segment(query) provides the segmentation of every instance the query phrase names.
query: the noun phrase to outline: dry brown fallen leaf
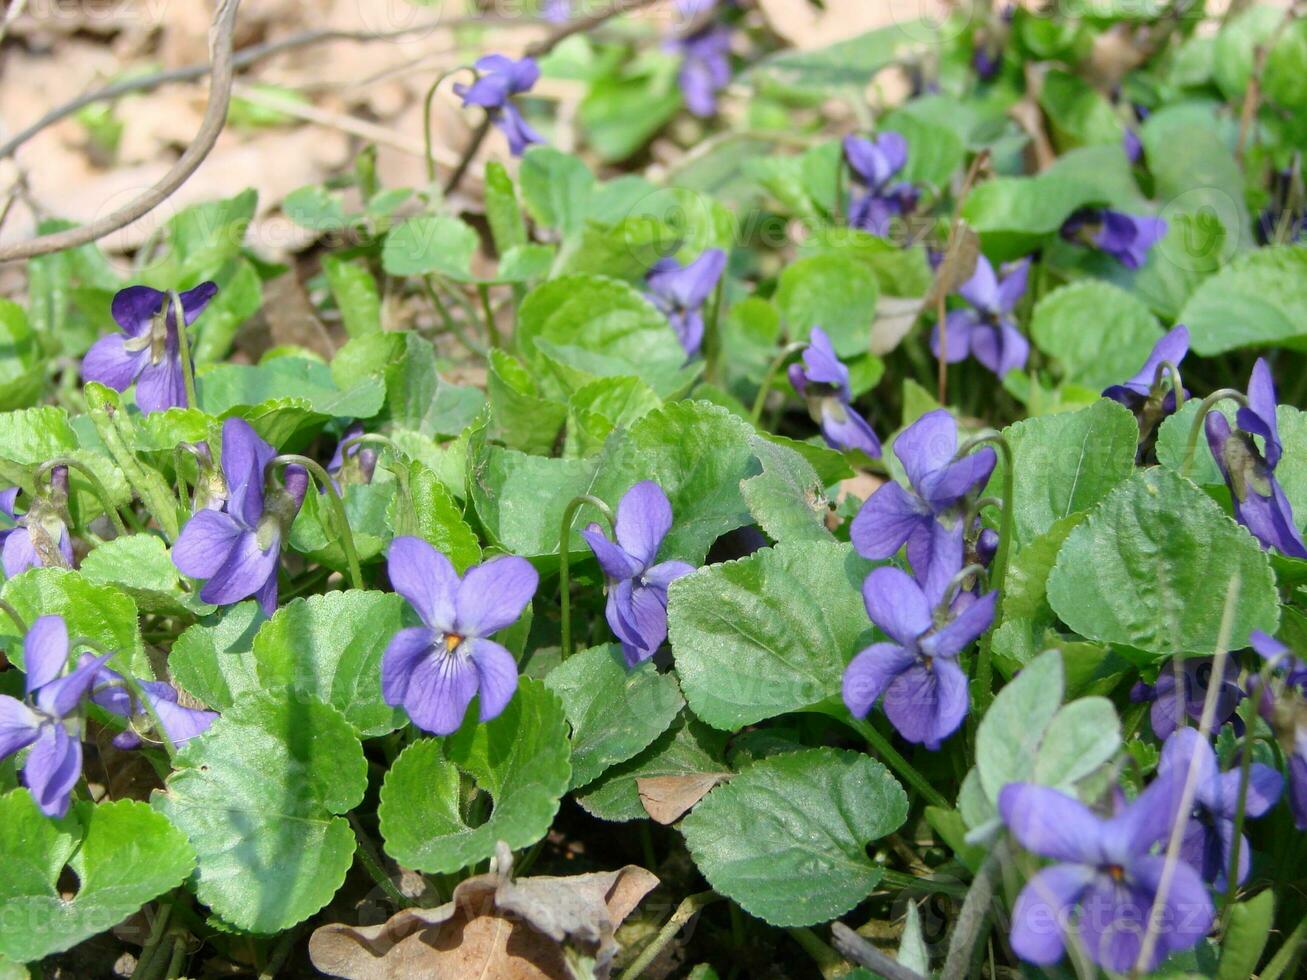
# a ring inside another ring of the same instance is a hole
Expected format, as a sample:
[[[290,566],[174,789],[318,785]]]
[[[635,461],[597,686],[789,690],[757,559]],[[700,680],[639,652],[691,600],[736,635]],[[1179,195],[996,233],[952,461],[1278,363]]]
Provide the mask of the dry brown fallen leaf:
[[[636,783],[640,802],[651,818],[664,825],[672,824],[697,803],[715,786],[729,777],[731,773],[702,773],[637,778]]]
[[[595,978],[607,978],[617,948],[614,931],[658,883],[656,875],[631,864],[617,871],[560,877],[542,876],[511,880],[512,852],[500,841],[491,872],[470,878],[456,886],[452,901],[435,909],[404,909],[379,926],[359,927],[337,922],[316,929],[309,941],[309,953],[314,966],[327,975],[353,980],[463,980],[468,977],[493,977],[499,980],[572,980],[575,975],[568,964],[569,952],[593,961]]]

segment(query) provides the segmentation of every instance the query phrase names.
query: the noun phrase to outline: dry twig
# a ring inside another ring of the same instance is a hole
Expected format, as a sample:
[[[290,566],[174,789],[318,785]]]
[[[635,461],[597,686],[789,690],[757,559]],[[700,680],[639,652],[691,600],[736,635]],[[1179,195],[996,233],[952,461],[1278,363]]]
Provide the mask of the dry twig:
[[[210,31],[210,47],[212,71],[208,102],[200,128],[193,141],[159,182],[124,206],[88,224],[0,247],[0,261],[24,259],[77,247],[97,240],[130,224],[151,211],[178,189],[197,169],[213,147],[226,121],[233,80],[233,33],[240,0],[219,0]]]

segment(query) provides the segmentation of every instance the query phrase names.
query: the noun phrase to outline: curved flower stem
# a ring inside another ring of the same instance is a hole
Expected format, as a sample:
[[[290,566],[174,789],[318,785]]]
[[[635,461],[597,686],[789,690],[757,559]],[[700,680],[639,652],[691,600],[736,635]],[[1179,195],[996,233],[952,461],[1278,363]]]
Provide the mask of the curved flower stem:
[[[188,330],[183,306],[180,295],[176,290],[169,293],[177,330],[179,355],[181,363],[187,407],[198,409],[198,403]]]
[[[423,127],[426,170],[428,181],[434,185],[437,177],[433,148],[432,109],[435,95],[440,85],[452,75],[464,70],[471,71],[475,79],[477,72],[470,66],[463,65],[439,74],[427,90],[423,102]]]
[[[975,448],[987,444],[995,446],[1004,456],[1003,487],[998,549],[995,555],[989,582],[992,591],[999,592],[1001,601],[1013,533],[1014,511],[1014,460],[1011,446],[1001,432],[991,431],[968,440],[956,454],[959,459]],[[994,630],[1000,625],[1002,612],[1000,605],[996,610],[994,622],[981,640],[973,688],[978,717],[987,709],[992,698],[992,638]]]
[[[788,927],[787,931],[813,962],[822,980],[832,980],[847,973],[849,969],[849,965],[842,956],[816,935],[810,927]]]
[[[160,902],[148,938],[131,976],[133,980],[142,980],[150,975],[152,962],[158,954],[159,947],[166,935],[174,905],[170,902]]]
[[[751,420],[756,427],[759,422],[766,403],[766,397],[770,390],[777,374],[791,356],[796,353],[805,349],[808,345],[803,342],[792,342],[783,348],[769,366],[751,410]]]
[[[983,565],[974,563],[964,567],[950,579],[946,585],[940,607],[946,610],[950,607],[968,578],[974,576],[987,581],[988,577],[988,570]]]
[[[723,273],[714,290],[706,323],[704,347],[705,351],[705,380],[712,384],[718,384],[720,380],[719,375],[722,350],[722,344],[719,323],[725,288],[726,275]]]
[[[1257,740],[1254,731],[1258,702],[1269,681],[1272,665],[1268,663],[1258,676],[1258,686],[1252,690],[1242,706],[1245,726],[1240,763],[1239,787],[1235,813],[1222,921],[1223,932],[1229,924],[1239,885],[1238,874],[1248,791],[1250,784],[1253,748]]]
[[[1229,399],[1235,401],[1242,407],[1247,407],[1247,398],[1243,393],[1235,389],[1225,388],[1212,393],[1201,402],[1191,427],[1181,468],[1181,475],[1187,477],[1191,472],[1199,436],[1207,415],[1219,402]]]
[[[489,293],[489,284],[484,282],[478,282],[477,287],[487,331],[487,336],[492,347],[498,348],[502,347],[502,340],[495,319]]]
[[[1297,924],[1290,935],[1286,937],[1282,945],[1259,975],[1260,980],[1278,980],[1294,963],[1307,943],[1307,918],[1303,918]]]
[[[1175,396],[1176,402],[1175,411],[1178,412],[1183,406],[1186,400],[1185,392],[1180,371],[1177,365],[1170,361],[1162,361],[1155,372],[1153,385],[1154,389],[1160,384],[1163,378],[1169,374],[1172,391]]]
[[[561,629],[561,658],[566,659],[572,654],[572,643],[570,610],[570,533],[577,514],[583,505],[590,504],[601,512],[608,524],[611,532],[615,535],[615,519],[611,510],[605,502],[592,495],[586,494],[572,498],[563,514],[560,531],[559,558]]]
[[[281,454],[270,461],[265,472],[271,472],[274,467],[294,464],[303,467],[327,496],[341,536],[341,545],[346,557],[353,589],[360,589],[364,588],[355,544],[341,498],[331,478],[317,462],[301,455],[293,454]]]
[[[688,896],[680,903],[652,941],[641,951],[639,955],[621,974],[619,980],[634,980],[640,976],[674,938],[683,926],[700,911],[708,905],[723,898],[714,891],[709,890]]]
[[[164,980],[173,980],[180,977],[185,962],[187,943],[186,936],[178,934],[173,937],[172,952],[164,976]]]
[[[968,888],[960,882],[925,878],[891,868],[881,867],[881,883],[888,887],[904,890],[914,888],[927,893],[950,895],[956,897],[964,897]]]
[[[86,479],[91,486],[118,536],[126,536],[128,532],[123,521],[107,491],[95,473],[85,464],[67,457],[61,457],[44,463],[35,471],[34,482],[38,484],[56,468],[61,466],[75,470]]]
[[[477,356],[485,357],[488,353],[485,348],[470,339],[458,324],[450,311],[448,306],[440,296],[432,280],[431,275],[421,277],[421,281],[426,291],[428,296],[444,324],[447,331],[451,334],[466,348]]]
[[[146,697],[142,685],[129,668],[121,664],[115,664],[112,669],[122,677],[122,682],[129,692],[134,702],[150,719],[151,723],[167,753],[170,761],[176,756],[177,748],[165,728],[159,715],[152,702]],[[81,636],[69,648],[74,649],[79,646],[88,648],[102,655],[109,652],[98,643]]]
[[[26,633],[28,629],[28,625],[24,619],[14,606],[4,600],[0,599],[0,611],[3,611],[14,623],[17,627],[20,633]]]
[[[357,843],[356,854],[364,868],[377,885],[401,908],[409,907],[412,903],[398,888],[385,870],[371,840],[365,831],[356,815],[352,812],[347,815]]]
[[[863,737],[871,748],[885,763],[918,791],[930,804],[946,809],[950,808],[948,802],[934,785],[919,771],[906,760],[872,724],[865,719],[846,714],[839,716]]]

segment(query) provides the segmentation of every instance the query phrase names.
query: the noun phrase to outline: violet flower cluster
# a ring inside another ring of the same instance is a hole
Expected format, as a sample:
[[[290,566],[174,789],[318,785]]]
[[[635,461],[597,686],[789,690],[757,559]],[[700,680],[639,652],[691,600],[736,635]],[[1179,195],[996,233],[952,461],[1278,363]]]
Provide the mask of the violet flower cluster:
[[[725,270],[727,258],[725,251],[716,248],[707,250],[685,267],[672,257],[660,260],[646,273],[647,297],[666,316],[688,357],[695,357],[701,349],[705,331],[704,307],[717,287]]]
[[[1025,367],[1029,354],[1029,342],[1016,326],[1013,311],[1026,290],[1030,263],[1029,259],[1023,259],[1008,268],[1000,280],[988,259],[979,255],[974,273],[957,291],[970,306],[950,311],[945,318],[943,337],[937,323],[931,335],[931,349],[937,358],[943,355],[948,363],[957,363],[971,356],[1001,378],[1012,370]]]
[[[892,558],[906,543],[912,568],[924,568],[929,560],[932,527],[939,521],[952,529],[960,524],[967,497],[987,482],[998,460],[994,448],[986,446],[958,459],[958,432],[956,422],[946,409],[938,409],[922,416],[897,436],[892,447],[908,478],[908,489],[893,481],[885,483],[867,499],[850,525],[850,538],[860,555],[874,561]]]
[[[818,425],[828,445],[840,451],[861,450],[872,458],[881,458],[882,446],[873,429],[863,416],[852,407],[849,369],[839,360],[825,331],[818,327],[812,327],[809,345],[802,354],[802,364],[792,364],[787,374],[797,393],[806,399],[811,417]]]
[[[529,57],[518,60],[499,54],[491,54],[481,58],[474,64],[479,76],[471,85],[455,84],[454,91],[463,101],[463,107],[478,106],[485,110],[489,119],[504,135],[514,156],[521,156],[529,145],[546,141],[527,123],[511,97],[530,91],[539,79],[540,71],[537,62]]]
[[[223,606],[254,596],[266,614],[272,616],[277,604],[277,573],[281,543],[307,491],[308,474],[299,466],[286,467],[283,487],[265,488],[268,466],[277,454],[243,419],[229,418],[223,423],[221,465],[228,493],[221,508],[202,508],[188,520],[172,549],[172,561],[183,574],[206,581],[199,594],[204,602]]]
[[[667,637],[668,588],[672,582],[694,570],[687,562],[673,560],[657,562],[658,553],[673,521],[671,504],[662,488],[653,481],[642,481],[629,489],[618,503],[615,520],[615,542],[608,540],[599,524],[593,522],[582,533],[605,575],[607,596],[606,619],[622,647],[627,664],[632,667],[654,655]]]
[[[479,719],[484,722],[497,717],[510,702],[517,688],[517,664],[512,654],[489,637],[516,622],[537,590],[538,574],[528,561],[516,556],[501,556],[474,567],[460,577],[447,557],[421,538],[401,536],[392,541],[387,566],[392,586],[414,608],[423,625],[401,629],[391,640],[382,658],[382,694],[388,705],[403,707],[417,728],[440,736],[459,730],[471,700],[479,696]]]
[[[876,568],[868,577],[862,590],[869,617],[893,642],[873,644],[850,661],[843,679],[843,701],[853,714],[863,717],[881,695],[886,715],[905,739],[934,749],[960,726],[968,711],[967,676],[957,661],[958,655],[992,625],[998,592],[975,595],[960,582],[967,530],[977,531],[978,523],[966,520],[966,499],[986,483],[997,461],[991,446],[958,458],[957,426],[950,413],[941,409],[927,414],[900,433],[891,447],[908,475],[911,490],[892,482],[884,484],[862,505],[850,528],[850,539],[862,557],[881,561],[892,557],[905,543],[914,577],[895,567]],[[983,548],[979,536],[973,548]]]
[[[848,135],[843,142],[844,156],[862,193],[852,195],[847,206],[847,219],[850,227],[884,237],[889,235],[894,217],[903,218],[916,208],[919,197],[917,190],[910,182],[895,180],[896,175],[907,165],[908,143],[900,133],[886,131],[873,140]]]
[[[22,767],[22,782],[30,791],[41,812],[50,817],[62,817],[67,813],[73,788],[81,775],[82,763],[80,711],[101,667],[111,654],[95,658],[64,675],[70,649],[66,623],[61,616],[50,615],[38,618],[24,636],[25,700],[0,694],[0,760],[31,746]]]
[[[84,357],[82,371],[84,380],[100,383],[121,392],[136,384],[136,404],[146,414],[187,405],[176,316],[169,294],[141,285],[134,285],[119,291],[113,298],[110,312],[122,331],[97,340]],[[193,324],[219,289],[213,282],[204,282],[180,294],[185,326]]]
[[[45,615],[34,621],[24,638],[25,699],[0,694],[0,760],[28,748],[22,767],[22,780],[44,815],[59,818],[67,814],[73,789],[82,773],[82,717],[88,699],[113,714],[130,719],[141,714],[121,675],[104,665],[114,654],[83,655],[72,670],[65,675],[71,649],[66,621],[59,615]],[[178,745],[204,732],[217,716],[212,712],[186,708],[177,704],[177,691],[164,682],[147,682],[141,685],[171,741]],[[136,748],[140,743],[140,736],[131,727],[113,739],[118,748]]]
[[[1068,941],[1074,941],[1094,963],[1121,974],[1131,971],[1139,959],[1152,910],[1161,893],[1166,857],[1154,852],[1172,833],[1184,784],[1184,774],[1168,768],[1132,802],[1122,804],[1112,816],[1100,816],[1078,800],[1050,787],[1028,783],[1010,783],[999,793],[998,811],[1015,838],[1025,849],[1055,862],[1030,877],[1013,907],[1010,940],[1015,953],[1029,963],[1048,967],[1062,959]],[[1200,873],[1183,860],[1175,863],[1159,912],[1162,924],[1151,961],[1143,965],[1149,971],[1173,952],[1191,948],[1205,937],[1215,917],[1213,905]]]
[[[999,812],[1018,842],[1029,851],[1056,861],[1030,877],[1013,908],[1011,940],[1014,951],[1026,962],[1047,966],[1061,960],[1068,942],[1075,942],[1093,962],[1116,973],[1129,972],[1139,960],[1156,904],[1156,946],[1144,969],[1151,970],[1172,953],[1190,949],[1205,937],[1213,922],[1214,910],[1207,886],[1224,891],[1238,846],[1237,883],[1245,882],[1251,867],[1251,845],[1242,833],[1236,838],[1243,774],[1239,766],[1222,773],[1214,749],[1197,729],[1182,726],[1166,738],[1155,780],[1128,804],[1117,790],[1115,812],[1103,817],[1058,789],[1026,783],[1009,783],[999,795]],[[1242,809],[1244,817],[1252,820],[1268,813],[1283,792],[1283,777],[1268,765],[1251,764]],[[1176,833],[1180,848],[1163,895],[1167,859],[1163,851]]]
[[[874,568],[863,584],[863,598],[870,619],[892,641],[873,644],[855,656],[846,669],[842,684],[843,700],[853,715],[865,717],[878,698],[893,727],[907,740],[934,750],[961,725],[969,710],[968,678],[957,660],[959,654],[986,631],[993,621],[998,593],[992,590],[957,609],[954,576],[962,570],[962,529],[949,530],[938,524],[932,534],[939,542],[924,573],[916,578],[893,566]]]

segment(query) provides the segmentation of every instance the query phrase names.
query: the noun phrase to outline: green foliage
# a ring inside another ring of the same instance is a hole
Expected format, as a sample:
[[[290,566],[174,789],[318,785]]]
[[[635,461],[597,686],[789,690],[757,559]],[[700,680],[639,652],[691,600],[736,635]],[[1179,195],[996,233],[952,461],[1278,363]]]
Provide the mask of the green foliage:
[[[354,858],[355,838],[343,814],[361,802],[366,786],[366,761],[354,730],[339,711],[313,698],[282,689],[264,693],[252,692],[228,709],[204,737],[187,745],[174,760],[175,769],[164,790],[155,794],[151,803],[187,836],[198,858],[193,884],[197,897],[233,927],[257,933],[277,932],[295,925],[323,907],[337,891]]]
[[[1063,622],[1084,637],[1140,651],[1144,662],[1159,662],[1174,654],[1210,655],[1220,640],[1223,611],[1231,594],[1230,645],[1243,647],[1252,628],[1273,633],[1280,615],[1271,567],[1259,544],[1193,484],[1160,468],[1139,472],[1116,487],[1066,539],[1048,581],[1048,600]]]
[[[378,811],[387,852],[406,867],[437,873],[458,871],[494,854],[497,840],[518,849],[541,839],[548,830],[571,777],[565,715],[559,699],[539,683],[523,679],[511,704],[494,720],[480,725],[473,707],[460,730],[446,739],[414,741],[397,759],[386,775]],[[461,782],[463,773],[494,802],[492,811],[484,822],[472,820],[469,808],[475,805],[464,796]]]
[[[846,912],[868,895],[882,875],[867,853],[868,844],[896,830],[907,817],[907,794],[880,763],[858,753],[814,749],[778,755],[749,765],[727,783],[714,789],[682,823],[686,842],[700,870],[715,889],[736,901],[748,912],[776,926],[803,926],[825,921]]]
[[[25,788],[0,796],[0,857],[7,872],[0,883],[0,916],[6,925],[0,932],[0,956],[17,963],[31,962],[68,949],[124,920],[150,900],[182,884],[195,864],[195,853],[181,832],[143,803],[127,800],[104,804],[78,803],[64,820],[53,821],[43,816]],[[66,898],[58,884],[65,865],[77,878],[76,894]]]

